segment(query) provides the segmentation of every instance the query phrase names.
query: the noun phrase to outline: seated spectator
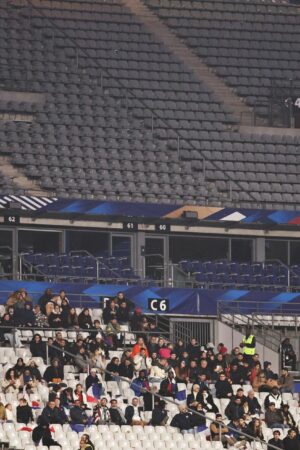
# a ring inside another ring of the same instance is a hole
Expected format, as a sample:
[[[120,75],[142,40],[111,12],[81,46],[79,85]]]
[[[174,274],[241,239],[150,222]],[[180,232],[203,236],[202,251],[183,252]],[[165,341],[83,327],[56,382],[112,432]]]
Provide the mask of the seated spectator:
[[[188,375],[188,368],[186,367],[186,363],[185,361],[181,361],[175,368],[176,380],[179,383],[183,383],[187,384],[189,380]]]
[[[146,350],[146,348],[141,348],[140,351],[140,353],[135,355],[133,359],[134,369],[135,372],[139,372],[140,370],[144,370],[148,372],[149,372],[152,366],[152,363],[151,358],[147,357]]]
[[[1,421],[5,421],[7,420],[6,409],[3,403],[1,401],[0,404],[0,421],[3,422]]]
[[[38,301],[38,305],[40,306],[42,313],[46,315],[46,306],[48,302],[50,302],[53,296],[52,291],[50,288],[47,288],[44,293],[39,299]]]
[[[265,372],[262,370],[260,370],[253,380],[252,385],[254,391],[257,392],[270,392],[272,388],[272,387],[277,386],[277,380],[267,379]]]
[[[48,320],[50,328],[60,328],[62,327],[62,323],[61,310],[60,306],[56,305],[55,304],[52,311],[48,316]]]
[[[18,393],[20,388],[22,387],[21,384],[20,377],[18,377],[13,369],[8,369],[8,371],[6,372],[4,381],[2,383],[2,389],[4,394],[11,394]]]
[[[159,394],[165,397],[169,397],[176,398],[176,394],[178,393],[178,388],[177,384],[173,370],[169,370],[167,378],[166,378],[161,382],[160,387]]]
[[[209,383],[208,381],[205,373],[199,373],[198,378],[196,382],[199,385],[200,389],[201,390],[205,389],[209,391]]]
[[[45,362],[46,358],[46,346],[44,342],[43,342],[40,334],[35,334],[32,339],[30,343],[30,351],[32,355],[32,357],[41,357]]]
[[[40,443],[41,440],[43,445],[48,447],[53,446],[57,446],[61,447],[60,444],[53,440],[49,426],[50,426],[50,422],[43,416],[39,416],[38,419],[38,423],[37,427],[34,428],[32,434],[32,440],[37,447]]]
[[[88,435],[87,434],[83,434],[80,439],[79,446],[79,450],[94,450],[94,446],[90,440]]]
[[[189,382],[192,383],[196,383],[198,379],[199,371],[199,367],[198,369],[197,362],[194,360],[193,360],[189,362],[188,373]]]
[[[23,308],[18,316],[19,324],[21,326],[27,327],[31,327],[35,326],[35,315],[33,312],[33,306],[31,301],[26,301],[24,304],[24,308]]]
[[[287,436],[283,439],[283,442],[284,450],[299,450],[300,448],[300,442],[297,433],[295,429],[289,429],[288,432]]]
[[[83,387],[81,383],[78,383],[75,388],[73,395],[74,400],[80,400],[81,404],[86,405],[87,403],[87,396],[83,390]],[[102,383],[100,383],[101,385],[101,390],[103,390],[102,387]],[[100,380],[99,378],[99,380],[98,383]],[[102,382],[102,379],[101,380]]]
[[[63,308],[61,309],[68,308],[70,303],[68,297],[67,299],[66,292],[63,290],[61,290],[58,295],[53,296],[52,299],[53,302],[61,307]]]
[[[210,424],[210,432],[212,441],[220,441],[222,442],[224,447],[228,445],[226,444],[233,445],[235,444],[235,439],[229,435],[229,430],[223,421],[222,416],[221,414],[216,414],[216,420]]]
[[[102,378],[100,374],[97,374],[97,369],[93,368],[89,370],[91,371],[90,372],[85,381],[87,394],[89,394],[90,387],[91,389],[92,387],[92,392],[95,394],[96,391],[98,398],[104,393],[104,391],[102,383]]]
[[[119,368],[120,364],[119,359],[118,357],[113,357],[109,363],[107,364],[105,376],[105,381],[112,381],[116,380],[119,375]]]
[[[231,366],[229,373],[229,377],[231,380],[233,384],[242,384],[245,382],[241,368],[238,364],[234,363],[232,363]]]
[[[247,398],[244,394],[244,392],[243,388],[238,388],[236,392],[236,397],[239,398],[240,398],[242,406],[243,405],[247,402]]]
[[[296,427],[296,423],[294,418],[290,411],[289,410],[289,405],[287,404],[283,404],[282,407],[283,423],[285,428],[294,428]]]
[[[20,377],[23,373],[26,367],[25,363],[24,362],[23,358],[18,358],[16,363],[12,368],[14,371],[16,375],[16,376]]]
[[[196,339],[195,338],[191,338],[190,342],[187,347],[187,349],[186,349],[189,355],[190,359],[196,360],[196,361],[200,359],[200,346]]]
[[[61,402],[61,406],[62,406],[67,409],[70,409],[74,404],[73,389],[69,387],[66,387],[61,393],[60,398]]]
[[[229,420],[234,420],[238,419],[243,418],[244,414],[244,409],[241,403],[241,399],[235,396],[232,396],[225,410],[225,414]]]
[[[120,407],[119,409],[118,403],[116,399],[112,399],[111,402],[111,406],[109,410],[112,423],[119,425],[123,425],[127,422],[124,414]]]
[[[29,369],[29,368],[26,367],[23,373],[20,378],[21,382],[21,384],[24,388],[26,390],[27,394],[31,394],[36,393],[37,389],[38,382],[32,375]]]
[[[151,381],[160,381],[166,377],[168,368],[167,362],[168,361],[162,358],[163,359],[159,359],[158,363],[154,365],[152,365],[150,372],[149,379],[150,377]]]
[[[87,372],[89,364],[88,355],[86,350],[85,347],[82,346],[74,358],[74,364],[76,365],[80,372]]]
[[[279,449],[284,450],[284,446],[283,442],[280,438],[280,434],[281,434],[279,430],[275,430],[273,433],[273,438],[271,438],[268,442],[268,444],[270,444],[278,448]],[[273,447],[269,446],[268,445],[267,450],[273,450]]]
[[[159,402],[157,403],[152,411],[152,415],[151,419],[150,424],[154,426],[163,426],[167,424],[168,418],[168,414],[165,408],[167,403],[163,400],[159,400]]]
[[[57,412],[57,416],[59,423],[68,423],[68,418],[67,416],[63,405],[61,405],[61,401],[60,398],[56,397],[54,401],[55,403],[55,408]]]
[[[61,426],[64,422],[61,417],[60,411],[56,408],[55,401],[53,400],[54,401],[49,401],[42,411],[41,416],[46,423],[57,424],[61,424]]]
[[[138,353],[139,355],[142,348],[146,349],[146,356],[148,357],[150,356],[145,341],[143,337],[138,337],[136,344],[135,343],[132,349],[131,356],[133,359]]]
[[[78,324],[81,330],[82,329],[91,329],[93,328],[93,324],[89,309],[90,308],[84,308],[82,312],[79,314],[78,319]]]
[[[284,429],[284,422],[283,415],[280,409],[276,409],[275,404],[273,403],[269,403],[269,405],[265,413],[265,421],[268,427],[271,428],[279,428]]]
[[[102,397],[95,406],[93,410],[93,423],[97,425],[102,424],[109,424],[111,421],[110,413],[109,409],[107,405],[107,399],[104,397]]]
[[[179,408],[179,413],[178,413],[173,417],[171,421],[170,426],[174,427],[179,428],[181,432],[193,432],[193,429],[192,414],[190,413],[185,405],[180,405]]]
[[[252,390],[251,389],[248,393],[247,399],[248,409],[248,413],[251,415],[260,414],[261,412],[261,406],[258,400],[255,396],[255,392]]]
[[[135,308],[133,315],[131,317],[130,323],[130,327],[132,331],[140,331],[142,328],[142,323],[144,316],[143,317],[141,308]]]
[[[122,377],[130,381],[133,379],[134,373],[134,369],[133,364],[132,364],[130,359],[124,359],[121,363],[118,368],[119,374]]]
[[[284,367],[281,372],[281,375],[278,381],[278,383],[281,393],[293,393],[294,391],[294,380],[292,376],[289,373],[288,369],[285,367]]]
[[[201,400],[200,402],[205,410],[208,412],[218,413],[219,411],[216,405],[213,400],[213,397],[210,392],[208,388],[203,388],[201,389],[200,390]]]
[[[147,345],[148,354],[151,355],[154,353],[158,354],[159,350],[158,341],[158,337],[154,335],[150,336],[150,339]]]
[[[113,300],[109,301],[103,310],[102,318],[105,325],[108,325],[111,320],[117,318],[118,309],[119,309],[115,301]]]
[[[274,386],[271,390],[270,394],[267,395],[265,399],[264,404],[265,410],[267,409],[270,403],[274,403],[276,409],[280,409],[282,405],[282,397],[278,389],[278,387]]]
[[[116,315],[118,323],[122,324],[126,324],[129,323],[130,317],[130,309],[125,300],[122,300],[119,304],[119,308],[117,309],[117,313]]]
[[[207,429],[206,422],[206,418],[205,416],[206,412],[201,403],[199,403],[193,408],[195,411],[195,413],[192,413],[191,420],[191,424],[193,428],[197,428],[194,430],[197,432],[201,432]]]
[[[51,360],[51,365],[47,367],[45,371],[43,376],[44,380],[48,383],[58,384],[62,382],[64,375],[63,371],[63,367],[60,364],[60,360],[57,358],[53,358],[52,362]]]
[[[170,343],[166,344],[164,344],[163,347],[159,348],[159,357],[168,360],[170,357],[173,350],[173,345]]]
[[[279,376],[272,371],[272,366],[271,362],[267,361],[265,361],[263,365],[263,366],[267,379],[272,379],[277,380]]]
[[[201,358],[200,362],[199,373],[201,374],[205,374],[207,380],[212,380],[212,373],[209,368],[207,359]],[[217,369],[218,371],[218,376],[219,374],[219,369]],[[222,373],[221,371],[220,373]]]
[[[42,313],[40,305],[35,305],[33,309],[33,312],[35,316],[35,323],[36,327],[41,328],[49,327],[48,316]]]
[[[118,349],[117,348],[122,346],[123,338],[122,334],[121,333],[121,328],[118,322],[117,323],[117,318],[114,318],[107,324],[105,332],[110,342],[110,346],[114,349]]]
[[[221,355],[226,356],[228,352],[228,350],[226,346],[222,343],[219,343],[217,347],[217,349],[218,353],[223,354]]]
[[[16,409],[17,422],[20,423],[25,423],[26,425],[34,420],[32,410],[30,406],[28,404],[26,399],[22,398],[19,400],[19,404]]]
[[[5,409],[6,421],[9,422],[13,422],[14,420],[14,418],[12,406],[9,402],[8,404],[5,405]]]
[[[88,417],[85,411],[85,409],[82,405],[80,401],[81,400],[75,400],[74,405],[70,410],[70,419],[72,424],[86,425],[89,422]]]
[[[201,403],[202,398],[203,398],[201,393],[200,392],[200,387],[198,384],[194,384],[192,387],[191,392],[187,397],[187,406],[190,407],[197,407],[195,406],[199,403]]]
[[[78,316],[74,307],[70,307],[72,308],[64,308],[62,311],[61,317],[62,319],[62,324],[63,328],[68,329],[78,329],[79,327]]]
[[[233,394],[232,386],[226,377],[225,373],[221,373],[220,372],[218,381],[215,383],[216,395],[217,398],[231,398]]]
[[[3,327],[0,333],[1,339],[2,341],[7,340],[9,341],[11,347],[15,346],[20,348],[24,347],[23,346],[21,342],[21,335],[19,330],[14,327],[18,327],[18,324],[15,319],[13,314],[5,313],[1,319],[1,326]]]
[[[258,439],[260,440],[264,440],[264,437],[262,431],[262,425],[261,420],[257,418],[253,418],[251,422],[249,423],[247,427],[246,432],[248,435],[253,437],[253,439],[249,438],[246,439],[250,442]]]
[[[135,396],[132,400],[132,404],[127,406],[125,410],[125,417],[128,425],[141,425],[143,426],[147,424],[144,420],[143,413],[143,409],[139,404],[139,399]]]
[[[150,389],[150,388],[147,376],[147,372],[143,370],[139,372],[139,376],[137,378],[133,379],[131,384],[130,387],[134,392],[137,397],[138,397],[142,396],[145,391]]]

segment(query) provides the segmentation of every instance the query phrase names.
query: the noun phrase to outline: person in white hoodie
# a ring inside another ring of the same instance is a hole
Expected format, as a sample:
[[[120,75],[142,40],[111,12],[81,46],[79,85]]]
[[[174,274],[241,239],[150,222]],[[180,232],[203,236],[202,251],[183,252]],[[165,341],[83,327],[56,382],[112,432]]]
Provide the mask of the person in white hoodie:
[[[149,381],[156,382],[154,381],[159,381],[159,382],[166,378],[168,370],[168,364],[166,359],[161,357],[157,364],[153,365],[151,368],[149,377]]]
[[[150,357],[147,357],[146,350],[145,348],[141,348],[140,353],[134,356],[133,360],[134,368],[134,369],[137,374],[140,370],[144,370],[147,371],[148,374],[152,366],[152,362]]]

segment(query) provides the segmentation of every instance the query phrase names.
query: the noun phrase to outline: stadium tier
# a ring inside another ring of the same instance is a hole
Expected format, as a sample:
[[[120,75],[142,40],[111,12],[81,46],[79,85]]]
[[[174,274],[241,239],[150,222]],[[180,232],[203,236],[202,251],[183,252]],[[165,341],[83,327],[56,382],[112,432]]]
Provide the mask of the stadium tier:
[[[168,203],[194,203],[294,209],[300,201],[298,137],[292,135],[258,134],[254,126],[243,134],[238,127],[240,118],[187,66],[122,3],[74,1],[54,2],[5,1],[1,2],[0,81],[4,95],[1,101],[2,119],[0,125],[1,154],[9,158],[13,166],[37,184],[37,188],[61,197],[116,199]],[[299,62],[293,55],[299,40],[299,17],[294,8],[281,3],[246,8],[247,2],[229,3],[227,14],[220,14],[226,2],[181,2],[157,4],[149,2],[160,17],[171,15],[166,22],[170,30],[185,38],[187,46],[192,44],[207,64],[215,65],[218,74],[227,82],[238,87],[237,93],[253,102],[253,98],[268,96],[267,76],[272,74],[272,78],[295,77]],[[21,193],[20,188],[6,187],[4,193]],[[242,16],[246,22],[242,31],[238,25]],[[199,25],[199,39],[195,34]],[[283,31],[283,20],[288,29]]]

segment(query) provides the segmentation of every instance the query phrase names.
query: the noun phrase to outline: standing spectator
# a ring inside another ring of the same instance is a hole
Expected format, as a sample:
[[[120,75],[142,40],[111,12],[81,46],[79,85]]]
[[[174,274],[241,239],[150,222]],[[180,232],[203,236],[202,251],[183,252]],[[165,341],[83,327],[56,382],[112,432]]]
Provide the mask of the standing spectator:
[[[165,359],[161,358],[157,363],[152,365],[150,372],[150,377],[151,381],[160,381],[166,377],[168,369],[167,361]]]
[[[134,311],[133,315],[131,317],[130,323],[132,332],[133,331],[140,331],[142,327],[142,322],[144,317],[142,314],[142,309],[140,308],[136,308]]]
[[[94,407],[93,412],[93,423],[97,425],[102,424],[109,424],[111,421],[110,413],[109,409],[107,405],[107,399],[103,396],[98,402],[96,406]]]
[[[195,360],[199,360],[200,358],[200,346],[196,339],[195,338],[191,338],[189,345],[187,347],[187,351],[189,355],[189,358]]]
[[[91,329],[93,328],[93,324],[89,309],[90,308],[84,308],[82,312],[79,314],[78,318],[78,322],[80,329]]]
[[[17,422],[20,423],[25,423],[26,425],[34,420],[32,410],[30,406],[28,404],[26,399],[22,398],[19,400],[19,404],[16,409]]]
[[[282,342],[279,351],[281,351],[282,359],[282,367],[289,366],[290,366],[293,371],[295,370],[296,366],[296,355],[292,345],[289,338],[285,338]]]
[[[80,372],[87,372],[89,364],[88,356],[85,347],[84,348],[83,346],[79,348],[79,350],[74,358],[74,364],[76,365]]]
[[[243,349],[243,352],[244,358],[250,361],[252,357],[256,352],[256,341],[255,337],[252,333],[251,335],[251,331],[250,327],[246,327],[245,336],[243,336],[242,341],[239,346]]]
[[[277,447],[278,448],[282,450],[284,450],[284,446],[283,442],[280,438],[280,434],[281,434],[279,430],[275,430],[273,433],[273,438],[271,438],[267,443]],[[268,450],[273,450],[273,447],[268,446],[267,449]]]
[[[117,400],[116,399],[112,399],[111,402],[111,406],[109,410],[111,418],[111,421],[115,424],[119,425],[123,425],[126,424],[126,419],[122,410],[118,406]]]
[[[185,361],[181,361],[175,368],[176,380],[179,383],[183,383],[187,384],[189,380],[188,375],[188,368],[186,367],[186,363]]]
[[[130,309],[125,300],[124,300],[120,302],[119,307],[117,311],[116,318],[117,316],[118,323],[122,324],[126,324],[129,323],[130,319]]]
[[[38,419],[38,426],[33,429],[32,435],[32,439],[35,445],[38,446],[41,440],[43,445],[48,447],[53,446],[57,446],[61,447],[52,437],[51,432],[49,427],[50,423],[44,416],[39,416]]]
[[[183,354],[186,350],[186,348],[183,341],[180,338],[176,343],[174,347],[174,351],[176,354],[178,359],[182,359],[183,355]],[[191,357],[190,359],[192,359]]]
[[[151,425],[156,426],[164,426],[166,425],[168,420],[168,416],[167,412],[165,408],[167,403],[163,400],[159,400],[158,404],[156,404],[152,412],[151,422]]]

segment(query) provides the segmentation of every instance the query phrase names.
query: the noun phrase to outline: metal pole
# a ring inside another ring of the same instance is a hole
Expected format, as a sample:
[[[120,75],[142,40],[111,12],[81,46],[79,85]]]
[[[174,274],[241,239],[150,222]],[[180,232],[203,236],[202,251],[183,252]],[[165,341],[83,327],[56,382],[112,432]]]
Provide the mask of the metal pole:
[[[48,366],[49,364],[49,353],[48,342],[46,342],[46,362]]]
[[[177,139],[177,152],[179,160],[180,160],[180,138],[178,134]]]
[[[154,117],[152,113],[151,118],[151,131],[153,137],[154,127]]]

